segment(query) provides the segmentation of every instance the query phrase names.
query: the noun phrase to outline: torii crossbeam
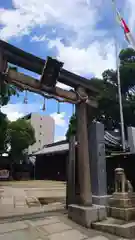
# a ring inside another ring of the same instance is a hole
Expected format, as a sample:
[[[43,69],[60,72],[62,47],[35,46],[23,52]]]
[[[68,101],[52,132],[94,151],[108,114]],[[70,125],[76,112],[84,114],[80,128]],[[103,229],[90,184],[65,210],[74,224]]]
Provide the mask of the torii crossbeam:
[[[0,73],[4,72],[4,68],[7,63],[13,64],[17,66],[31,71],[35,73],[40,74],[42,75],[44,67],[45,67],[46,61],[33,55],[22,50],[10,44],[1,40],[0,41],[0,53],[1,57],[0,64]],[[55,86],[51,87],[46,84],[40,84],[39,80],[34,79],[30,76],[20,73],[17,72],[13,70],[9,70],[6,79],[11,83],[13,83],[18,86],[23,88],[23,86],[27,88],[31,91],[36,92],[42,95],[43,95],[43,92],[48,92],[46,93],[51,94],[61,97],[59,98],[63,98],[69,102],[74,102],[78,100],[79,96],[79,95],[72,91],[68,91]],[[98,91],[92,86],[91,85],[89,80],[72,73],[66,70],[62,69],[61,69],[60,73],[57,79],[57,82],[60,82],[65,84],[75,89],[76,89],[80,86],[86,89],[86,94],[84,97],[89,94],[89,99],[87,99],[87,104],[91,105],[92,107],[96,107],[97,104],[94,100],[95,95],[97,95]],[[52,61],[57,61],[58,63],[57,59]],[[61,65],[62,67],[62,63],[60,63]]]

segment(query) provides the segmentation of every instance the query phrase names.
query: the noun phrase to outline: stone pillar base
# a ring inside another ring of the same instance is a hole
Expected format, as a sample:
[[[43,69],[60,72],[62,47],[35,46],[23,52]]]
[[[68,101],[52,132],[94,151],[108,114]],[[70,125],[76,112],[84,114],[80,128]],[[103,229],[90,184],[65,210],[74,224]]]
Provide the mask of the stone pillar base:
[[[68,217],[77,223],[88,228],[90,228],[92,223],[98,221],[102,221],[102,220],[106,219],[107,215],[106,208],[103,206],[91,205],[93,206],[88,207],[77,205],[69,205],[68,208]]]
[[[129,221],[135,220],[135,209],[134,207],[130,208],[132,207],[126,208],[110,207],[108,207],[108,215],[114,218],[123,220],[128,222]]]
[[[92,203],[96,205],[100,205],[107,206],[110,198],[112,196],[110,195],[99,196],[97,195],[92,195]]]

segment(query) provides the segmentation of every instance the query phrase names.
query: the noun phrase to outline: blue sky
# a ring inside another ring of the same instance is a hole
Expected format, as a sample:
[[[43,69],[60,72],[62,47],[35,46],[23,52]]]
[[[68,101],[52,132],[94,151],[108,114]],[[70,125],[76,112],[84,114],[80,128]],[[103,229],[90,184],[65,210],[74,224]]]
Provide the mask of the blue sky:
[[[92,76],[101,77],[102,72],[106,69],[111,68],[115,68],[114,29],[117,31],[117,39],[120,48],[127,47],[127,43],[125,42],[123,32],[119,26],[115,23],[112,8],[111,0],[60,0],[0,0],[0,38],[16,46],[45,59],[48,55],[56,58],[64,62],[64,68],[78,74],[89,78]],[[61,104],[60,108],[61,114],[57,115],[57,102],[53,100],[47,100],[46,105],[46,111],[42,112],[41,107],[42,109],[43,97],[28,92],[28,104],[27,106],[23,104],[24,93],[21,93],[19,97],[12,97],[10,103],[2,109],[8,115],[9,119],[13,120],[30,112],[39,112],[43,114],[51,115],[55,120],[55,140],[64,138],[65,132],[67,128],[69,119],[72,113],[72,105],[68,104]],[[135,23],[135,13],[134,15],[135,4],[135,0],[116,0],[117,6],[134,35]],[[62,86],[59,84],[60,87],[67,88],[67,86]]]

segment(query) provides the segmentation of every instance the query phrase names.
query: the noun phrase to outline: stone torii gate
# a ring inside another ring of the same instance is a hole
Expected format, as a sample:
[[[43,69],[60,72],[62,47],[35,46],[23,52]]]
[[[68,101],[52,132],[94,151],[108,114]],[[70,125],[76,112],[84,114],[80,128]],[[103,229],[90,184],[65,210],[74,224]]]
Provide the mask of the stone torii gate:
[[[77,124],[77,146],[78,158],[77,163],[79,187],[80,192],[79,197],[79,205],[74,205],[69,208],[69,217],[76,221],[84,225],[89,226],[91,221],[95,220],[95,214],[94,217],[92,211],[96,212],[96,216],[98,216],[97,210],[98,209],[92,206],[92,195],[91,190],[90,171],[89,160],[88,137],[88,132],[87,128],[88,114],[91,116],[91,111],[97,107],[97,103],[95,100],[95,96],[99,93],[96,89],[90,85],[90,81],[84,78],[63,69],[63,63],[49,57],[48,57],[46,61],[22,50],[15,47],[3,41],[0,41],[0,82],[4,81],[10,84],[12,84],[22,89],[37,93],[45,97],[49,98],[53,98],[59,101],[63,101],[76,104]],[[20,72],[18,72],[12,68],[9,68],[10,64],[17,66],[41,75],[40,80],[34,78],[30,76]],[[73,90],[68,91],[56,86],[56,82],[60,82],[72,87]],[[80,210],[82,214],[80,217]]]

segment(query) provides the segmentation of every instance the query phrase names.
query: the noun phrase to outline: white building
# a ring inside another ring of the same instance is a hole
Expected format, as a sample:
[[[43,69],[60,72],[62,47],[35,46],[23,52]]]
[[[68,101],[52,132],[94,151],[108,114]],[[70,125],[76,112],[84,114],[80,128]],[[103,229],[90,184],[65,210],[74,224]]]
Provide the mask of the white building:
[[[35,135],[36,141],[33,145],[29,146],[28,153],[29,154],[31,154],[40,150],[44,147],[43,146],[54,142],[55,124],[54,119],[52,117],[48,116],[43,116],[36,113],[32,113],[24,117],[24,119],[29,120],[35,131]]]

